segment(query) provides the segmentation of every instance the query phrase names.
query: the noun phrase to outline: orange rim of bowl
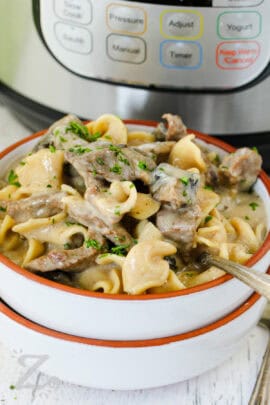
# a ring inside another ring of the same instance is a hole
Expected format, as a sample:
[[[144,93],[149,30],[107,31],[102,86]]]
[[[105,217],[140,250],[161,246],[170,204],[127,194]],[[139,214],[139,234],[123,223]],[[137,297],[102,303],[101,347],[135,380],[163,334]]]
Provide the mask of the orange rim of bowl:
[[[61,290],[68,293],[89,297],[102,299],[123,300],[129,301],[134,300],[143,300],[166,299],[187,295],[203,291],[220,285],[233,279],[233,276],[227,274],[216,279],[196,286],[177,291],[165,293],[153,294],[130,295],[126,294],[114,294],[104,293],[82,290],[78,288],[67,286],[44,278],[28,271],[17,265],[2,254],[0,254],[0,262],[17,273],[31,280],[55,289]],[[196,137],[202,140],[206,143],[213,145],[227,152],[234,152],[236,148],[214,137],[204,134],[192,129],[188,129],[188,133],[194,133]],[[15,143],[3,150],[0,154],[0,159],[6,156],[14,150],[23,145],[33,140],[42,136],[47,130],[45,129],[29,136]],[[270,231],[268,234],[263,244],[257,252],[249,259],[245,265],[250,267],[257,263],[270,249]],[[125,124],[130,125],[156,127],[157,122],[153,121],[128,120],[124,120]],[[259,177],[270,195],[270,180],[266,173],[262,170]]]
[[[235,310],[224,317],[210,324],[200,328],[173,336],[143,340],[133,340],[119,341],[88,338],[76,336],[53,330],[40,325],[31,321],[17,313],[7,306],[2,302],[0,302],[0,312],[2,313],[13,321],[37,333],[61,340],[77,343],[94,346],[117,348],[138,348],[160,346],[190,339],[206,334],[226,325],[240,316],[250,309],[261,297],[258,293],[253,293],[244,303]],[[270,269],[268,271],[269,274]]]

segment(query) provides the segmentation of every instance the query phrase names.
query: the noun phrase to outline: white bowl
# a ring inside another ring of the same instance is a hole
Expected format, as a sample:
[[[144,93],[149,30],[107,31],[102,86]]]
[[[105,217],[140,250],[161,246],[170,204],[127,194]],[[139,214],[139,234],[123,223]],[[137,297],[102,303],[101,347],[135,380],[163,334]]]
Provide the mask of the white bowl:
[[[0,303],[0,320],[1,340],[26,359],[28,355],[35,358],[40,363],[39,370],[51,376],[73,383],[96,388],[125,390],[150,388],[170,384],[189,379],[215,367],[221,363],[241,347],[243,338],[258,321],[262,313],[266,300],[254,293],[245,304],[224,318],[206,327],[184,334],[166,338],[140,341],[109,341],[81,338],[53,331],[31,322],[14,312],[4,304]]]
[[[228,275],[224,276],[205,284],[171,293],[134,296],[105,294],[86,291],[62,285],[45,279],[19,267],[0,254],[0,296],[13,308],[24,316],[33,321],[55,330],[74,335],[99,339],[121,340],[148,339],[173,335],[186,332],[206,325],[228,314],[242,304],[251,295],[252,290],[244,284]],[[39,137],[44,132],[40,132],[13,145],[0,154],[0,173],[4,172],[11,163],[31,150]],[[270,233],[260,250],[251,259],[247,264],[262,272],[266,272],[270,262]],[[269,230],[270,226],[269,179],[263,172],[256,184],[255,189],[265,203],[267,214],[266,222]],[[218,148],[221,153],[233,151],[235,149],[217,139],[194,132],[202,141],[210,144],[211,148]],[[133,124],[129,121],[130,129],[150,130],[154,123]]]

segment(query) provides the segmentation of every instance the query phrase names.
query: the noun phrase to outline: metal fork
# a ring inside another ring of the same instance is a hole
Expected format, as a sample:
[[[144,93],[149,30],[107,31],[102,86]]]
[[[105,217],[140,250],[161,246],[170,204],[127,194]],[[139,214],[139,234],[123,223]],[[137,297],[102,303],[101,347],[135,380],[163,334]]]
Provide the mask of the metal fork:
[[[249,405],[270,405],[270,337],[267,347],[257,379],[256,383],[249,402]],[[264,316],[260,321],[259,325],[267,329],[270,334],[270,306],[268,303],[268,306],[263,316]]]

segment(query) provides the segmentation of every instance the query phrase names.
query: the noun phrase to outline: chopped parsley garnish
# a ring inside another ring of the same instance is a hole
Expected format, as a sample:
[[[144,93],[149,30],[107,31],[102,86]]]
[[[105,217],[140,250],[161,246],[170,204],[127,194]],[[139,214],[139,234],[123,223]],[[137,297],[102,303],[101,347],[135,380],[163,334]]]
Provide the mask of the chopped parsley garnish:
[[[49,184],[45,187],[50,188],[52,188],[52,186],[53,185]]]
[[[185,198],[187,195],[187,191],[185,189],[182,194]]]
[[[128,249],[130,245],[119,245],[111,248],[111,253],[121,256],[125,256],[127,253],[127,249]]]
[[[96,133],[89,135],[88,141],[89,140],[91,142],[93,142],[100,138],[102,135],[100,132],[96,132]]]
[[[67,127],[65,132],[71,132],[77,135],[81,138],[85,140],[89,141],[89,139],[90,135],[87,127],[77,122],[73,121],[71,121]]]
[[[60,129],[55,129],[53,132],[54,135],[57,136],[60,134]]]
[[[228,169],[228,166],[226,166],[222,165],[221,168],[224,169]]]
[[[11,170],[8,175],[8,183],[11,185],[13,185],[17,187],[20,187],[21,185],[18,181],[18,175],[13,171],[15,170]]]
[[[66,226],[69,226],[67,227],[75,225],[79,226],[83,226],[83,225],[77,222],[65,221]]]
[[[254,212],[257,208],[258,206],[259,208],[259,204],[255,202],[251,202],[249,205]]]
[[[87,239],[89,240],[85,240],[85,244],[86,248],[90,248],[91,247],[97,250],[100,250],[101,249],[101,245],[97,240],[93,239]]]
[[[56,147],[53,145],[49,145],[49,149],[51,153],[55,153],[56,151]]]
[[[130,166],[130,164],[128,160],[128,159],[125,158],[122,153],[120,154],[119,155],[118,159],[121,163],[122,162],[127,165]]]
[[[147,164],[143,161],[139,161],[138,163],[138,167],[142,170],[148,170]]]
[[[101,259],[102,258],[108,257],[107,256],[111,253],[105,253],[101,254],[97,257]]]
[[[122,169],[121,166],[120,166],[116,164],[117,165],[114,165],[111,169],[110,167],[110,172],[117,173],[115,174],[120,174],[122,173]]]
[[[105,135],[104,137],[105,139],[112,140],[112,137],[109,135]]]
[[[26,165],[26,162],[25,161],[21,161],[20,164],[22,166]]]
[[[187,186],[189,183],[189,178],[185,176],[186,177],[181,177],[179,180],[185,185]]]
[[[12,390],[16,389],[17,388],[13,385],[10,385],[9,389]]]
[[[60,141],[63,143],[67,142],[67,139],[62,136],[60,136]]]
[[[69,250],[71,248],[71,244],[67,243],[64,244],[64,249],[67,250]]]
[[[259,153],[257,147],[255,146],[253,146],[252,149],[254,151],[257,153]]]
[[[213,217],[211,215],[207,215],[209,216],[206,216],[205,221],[205,223],[207,223],[212,220]]]
[[[245,216],[244,219],[246,220],[250,220],[250,217],[249,216]]]
[[[131,189],[135,187],[136,186],[132,183],[133,184],[130,184],[129,188]]]
[[[207,190],[213,191],[213,187],[208,185],[206,185],[205,184],[204,189]]]
[[[2,212],[6,212],[7,209],[1,206],[0,207],[0,211]]]
[[[114,145],[110,145],[109,148],[110,151],[114,151],[116,155],[117,155],[122,152],[122,149],[119,147]]]
[[[221,160],[219,154],[216,154],[215,159],[214,157],[214,161],[218,166],[221,162]]]
[[[77,153],[75,154],[81,155],[85,153],[91,152],[92,150],[92,149],[78,145],[73,148],[70,148],[69,151],[72,152]]]
[[[114,213],[116,216],[120,216],[121,215],[120,208],[119,206],[116,206],[114,212]]]
[[[99,157],[97,159],[96,157],[96,162],[100,165],[104,165],[105,163],[103,159]]]

